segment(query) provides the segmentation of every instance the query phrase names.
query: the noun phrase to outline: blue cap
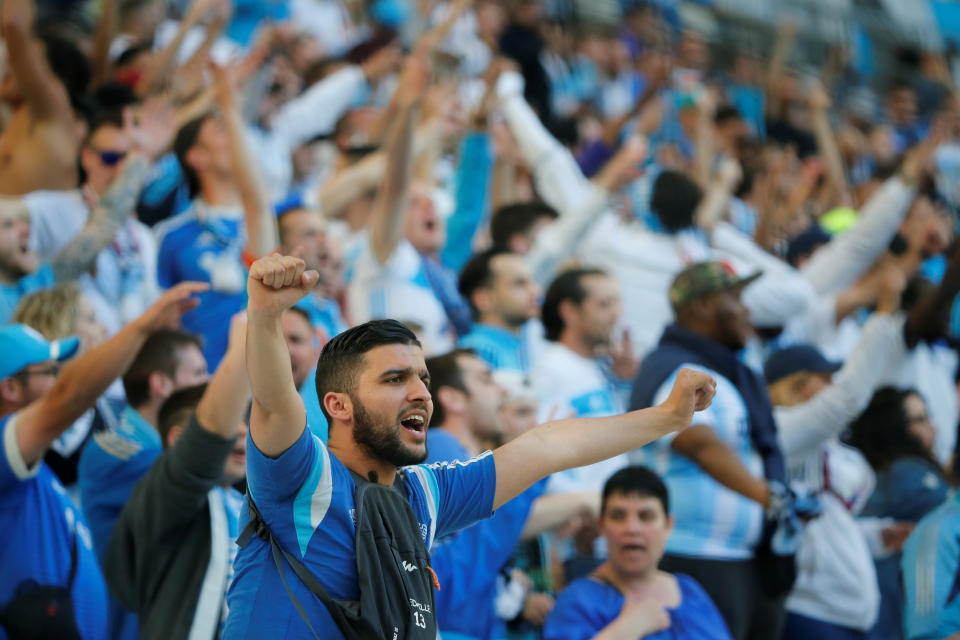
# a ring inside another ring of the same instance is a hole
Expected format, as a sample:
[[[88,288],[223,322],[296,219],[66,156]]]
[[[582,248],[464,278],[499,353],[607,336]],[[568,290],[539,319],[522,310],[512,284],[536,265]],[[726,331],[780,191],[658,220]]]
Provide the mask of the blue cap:
[[[781,379],[798,372],[823,373],[832,373],[841,368],[842,363],[828,361],[815,347],[808,345],[798,345],[775,352],[767,359],[764,369],[765,378],[768,384],[772,384]]]
[[[29,326],[21,324],[10,324],[0,328],[0,379],[8,377],[22,370],[27,366],[51,360],[64,361],[74,356],[79,348],[79,339],[75,336],[51,342],[47,341],[41,334]]]

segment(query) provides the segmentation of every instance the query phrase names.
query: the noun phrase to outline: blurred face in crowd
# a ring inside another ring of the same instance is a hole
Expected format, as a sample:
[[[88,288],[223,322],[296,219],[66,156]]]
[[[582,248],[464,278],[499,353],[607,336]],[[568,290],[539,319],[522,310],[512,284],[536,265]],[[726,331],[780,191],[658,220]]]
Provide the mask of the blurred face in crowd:
[[[103,125],[96,129],[82,149],[81,154],[81,164],[87,176],[87,183],[97,195],[103,195],[116,178],[119,172],[123,160],[129,151],[130,145],[129,139],[121,129],[112,125]]]
[[[433,196],[432,189],[427,183],[413,183],[410,188],[406,221],[406,236],[410,243],[420,252],[427,255],[435,256],[443,247],[446,241],[446,227],[445,222],[438,213]]]
[[[189,344],[177,348],[177,365],[172,378],[167,378],[170,382],[164,397],[168,397],[175,391],[205,383],[210,377],[205,359],[201,350],[195,344]]]
[[[433,410],[433,403],[429,388],[429,376],[421,348],[415,345],[389,344],[373,348],[363,355],[363,365],[357,376],[355,389],[349,394],[329,392],[321,400],[334,418],[341,414],[340,406],[345,407],[342,396],[347,395],[352,406],[353,438],[363,451],[371,457],[398,466],[421,463],[427,456],[426,434]],[[330,411],[332,403],[335,410]]]
[[[535,397],[521,397],[504,402],[500,412],[503,425],[503,441],[508,442],[528,431],[537,425],[537,414],[538,406]]]
[[[294,382],[298,389],[302,387],[310,372],[316,364],[319,356],[319,348],[314,331],[306,318],[300,313],[296,311],[288,311],[282,315],[282,328],[290,356]]]
[[[484,1],[482,0],[476,3],[474,11],[476,18],[477,30],[477,34],[480,38],[495,40],[499,38],[506,26],[507,17],[501,4],[495,1]]]
[[[599,520],[599,532],[606,538],[608,546],[608,561],[616,573],[622,576],[640,576],[655,570],[664,552],[666,542],[673,530],[674,524],[672,516],[667,516],[659,499],[635,493],[624,493],[614,492],[606,499]]]
[[[62,365],[55,360],[29,365],[12,376],[0,380],[0,394],[3,400],[3,404],[16,410],[25,406],[46,395],[52,388]]]
[[[930,256],[942,253],[947,249],[952,237],[952,226],[949,214],[943,206],[936,204],[925,195],[919,195],[915,199],[900,228],[900,232],[906,239],[911,248],[919,249],[924,255]]]
[[[0,207],[0,281],[11,283],[35,271],[37,267],[36,255],[29,248],[29,217],[14,207],[6,207]]]
[[[936,433],[935,428],[929,416],[924,400],[917,394],[910,394],[904,400],[904,410],[908,423],[908,431],[913,436],[932,454],[934,450],[934,445]]]
[[[900,125],[912,124],[916,120],[917,114],[917,101],[915,92],[910,87],[899,87],[890,92],[887,102],[888,115],[893,123]]]
[[[802,371],[790,375],[778,380],[769,387],[770,398],[775,406],[794,406],[808,401],[832,383],[832,377],[831,373],[818,373]]]
[[[78,295],[76,302],[76,316],[73,333],[79,337],[81,352],[89,351],[103,342],[107,337],[107,330],[97,319],[92,305],[84,295]]]
[[[741,287],[699,297],[693,300],[677,311],[678,321],[685,326],[714,340],[733,350],[743,349],[752,331],[748,310],[741,300]]]
[[[187,153],[187,160],[202,181],[204,175],[211,175],[224,179],[232,176],[232,163],[228,136],[225,125],[219,118],[211,117],[205,119],[200,128],[195,144]]]
[[[237,434],[235,443],[233,448],[225,463],[222,481],[222,485],[232,485],[244,479],[246,474],[246,455],[247,425],[241,421],[237,427]]]
[[[478,308],[484,309],[511,328],[518,328],[539,314],[539,298],[541,293],[533,278],[529,267],[522,257],[514,254],[502,254],[494,257],[490,264],[493,275],[491,286],[478,292],[483,297],[487,298],[482,307],[478,304]]]
[[[504,429],[499,412],[505,397],[505,390],[494,380],[490,367],[479,357],[467,353],[457,356],[457,362],[466,391],[453,390],[455,398],[454,402],[456,406],[446,409],[451,413],[464,413],[472,431],[479,439],[490,439],[502,436]]]
[[[586,294],[579,306],[568,300],[563,303],[567,312],[564,318],[564,327],[579,336],[592,348],[604,347],[610,344],[614,329],[621,313],[621,303],[619,287],[613,279],[604,275],[586,275],[579,280]]]
[[[319,280],[313,291],[327,297],[336,297],[343,285],[343,271],[339,248],[329,240],[323,218],[319,212],[307,209],[296,209],[284,213],[279,220],[281,251],[288,256],[299,247],[308,269],[315,269],[319,275]]]

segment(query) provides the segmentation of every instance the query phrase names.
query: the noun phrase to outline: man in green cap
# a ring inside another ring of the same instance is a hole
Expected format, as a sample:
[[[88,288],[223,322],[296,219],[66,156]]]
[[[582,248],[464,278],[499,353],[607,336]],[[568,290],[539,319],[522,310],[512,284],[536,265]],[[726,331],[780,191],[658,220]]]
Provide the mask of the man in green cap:
[[[672,496],[676,496],[676,528],[660,566],[665,571],[688,574],[698,580],[716,604],[736,640],[779,637],[784,618],[784,599],[793,582],[793,557],[800,533],[793,496],[785,487],[786,470],[764,381],[737,358],[752,331],[748,311],[740,298],[741,290],[761,274],[737,275],[730,266],[719,262],[703,262],[689,265],[674,280],[668,292],[676,321],[666,328],[656,349],[646,356],[633,386],[630,409],[650,406],[664,396],[681,366],[708,372],[717,380],[717,394],[712,409],[698,415],[690,429],[673,437],[662,438],[633,453],[634,462],[650,467],[664,479]]]

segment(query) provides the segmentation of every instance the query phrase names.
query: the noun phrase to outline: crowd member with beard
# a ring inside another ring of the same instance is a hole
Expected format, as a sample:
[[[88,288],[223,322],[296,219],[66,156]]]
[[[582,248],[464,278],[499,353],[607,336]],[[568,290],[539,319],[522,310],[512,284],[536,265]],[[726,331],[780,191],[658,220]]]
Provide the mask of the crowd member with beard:
[[[275,545],[300,562],[330,598],[356,600],[360,594],[354,526],[351,520],[356,485],[364,479],[391,488],[397,479],[412,512],[408,533],[429,547],[432,542],[485,517],[550,473],[602,460],[688,425],[694,412],[708,407],[714,391],[711,377],[686,370],[678,375],[676,391],[660,408],[601,419],[571,419],[544,424],[491,453],[455,464],[419,465],[427,457],[426,432],[432,413],[430,379],[419,343],[408,328],[393,320],[371,321],[340,334],[325,346],[318,364],[317,385],[321,406],[330,423],[329,445],[325,446],[305,428],[306,412],[293,381],[281,323],[282,313],[307,293],[318,278],[297,257],[270,256],[253,263],[248,281],[248,371],[254,396],[248,443],[248,497],[256,500],[260,527],[272,545],[259,536],[248,538],[236,559],[236,574],[228,599],[230,610],[225,637],[276,636],[294,638],[341,637],[329,611],[302,582],[285,570],[283,581],[270,549]],[[432,602],[410,604],[416,623],[436,627]],[[399,594],[389,593],[391,611],[407,608]],[[398,559],[386,571],[425,572],[427,567],[400,568]],[[378,585],[362,584],[363,589],[375,589]]]
[[[688,575],[671,573],[657,569],[667,542],[674,529],[674,516],[670,513],[668,489],[657,475],[643,467],[634,466],[622,469],[609,478],[604,488],[599,528],[607,542],[609,553],[607,560],[590,575],[572,583],[560,593],[553,611],[546,621],[544,635],[545,640],[634,640],[639,637],[654,640],[670,638],[680,640],[729,640],[731,636],[715,605],[697,581]]]

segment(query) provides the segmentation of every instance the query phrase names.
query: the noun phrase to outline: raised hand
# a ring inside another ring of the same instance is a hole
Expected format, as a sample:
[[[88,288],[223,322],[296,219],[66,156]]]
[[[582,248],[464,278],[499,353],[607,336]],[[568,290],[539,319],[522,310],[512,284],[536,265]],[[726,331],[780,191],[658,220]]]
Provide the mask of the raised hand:
[[[162,329],[179,328],[181,316],[199,305],[200,301],[192,296],[207,290],[211,287],[208,283],[196,282],[182,282],[169,289],[134,322],[139,323],[144,331],[150,333]]]
[[[690,425],[694,412],[703,410],[709,407],[716,392],[716,381],[706,373],[684,368],[678,372],[676,380],[669,396],[661,406],[673,413],[680,423],[677,429],[682,429]]]
[[[319,275],[315,270],[306,270],[305,262],[297,257],[274,254],[257,260],[250,268],[247,287],[249,312],[268,312],[281,313],[292,306],[309,292],[317,282]]]
[[[627,599],[616,621],[623,623],[625,629],[631,630],[631,636],[635,632],[638,638],[652,634],[670,627],[670,617],[664,605],[651,598],[641,600],[631,601]]]
[[[131,108],[124,111],[124,129],[127,131],[134,149],[151,160],[156,160],[169,148],[176,130],[175,121],[175,110],[165,99],[158,97],[151,97],[146,100],[135,115]]]

